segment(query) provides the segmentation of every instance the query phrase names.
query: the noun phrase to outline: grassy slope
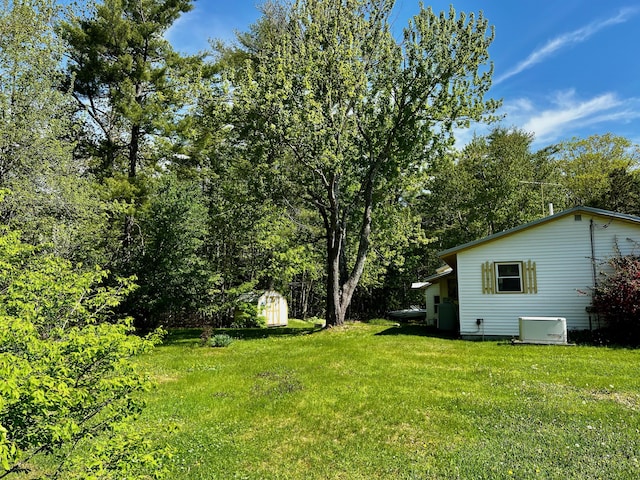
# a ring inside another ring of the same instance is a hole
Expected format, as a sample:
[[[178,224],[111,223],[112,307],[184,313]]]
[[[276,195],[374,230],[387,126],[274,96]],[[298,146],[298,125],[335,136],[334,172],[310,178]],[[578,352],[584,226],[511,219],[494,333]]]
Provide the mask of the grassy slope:
[[[302,335],[239,340],[224,349],[198,347],[198,336],[175,338],[143,361],[160,384],[150,395],[145,421],[176,427],[172,434],[163,439],[177,449],[170,465],[173,479],[282,478],[320,479],[423,478],[640,478],[640,351],[589,347],[515,346],[497,342],[473,343],[417,335],[417,329],[357,324],[345,328]]]

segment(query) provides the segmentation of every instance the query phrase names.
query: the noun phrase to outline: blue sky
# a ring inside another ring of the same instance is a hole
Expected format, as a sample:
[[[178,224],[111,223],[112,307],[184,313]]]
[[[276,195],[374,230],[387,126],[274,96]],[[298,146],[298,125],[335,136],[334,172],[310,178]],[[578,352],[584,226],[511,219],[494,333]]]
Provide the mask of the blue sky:
[[[489,52],[494,65],[494,78],[491,97],[504,100],[501,112],[506,115],[501,124],[507,127],[518,127],[535,135],[534,148],[540,148],[567,139],[611,132],[640,144],[640,56],[637,51],[640,41],[640,5],[634,0],[565,0],[558,2],[547,0],[456,0],[424,2],[436,11],[447,10],[452,2],[456,11],[473,12],[482,11],[490,24],[495,26],[496,36]],[[232,42],[235,31],[243,31],[259,17],[256,0],[197,0],[193,11],[182,17],[167,34],[174,47],[187,54],[207,49],[209,37]],[[393,27],[399,31],[418,10],[418,0],[397,0],[393,15]],[[488,131],[484,126],[474,126],[470,130],[457,132],[457,146],[463,146],[474,133],[482,135]]]

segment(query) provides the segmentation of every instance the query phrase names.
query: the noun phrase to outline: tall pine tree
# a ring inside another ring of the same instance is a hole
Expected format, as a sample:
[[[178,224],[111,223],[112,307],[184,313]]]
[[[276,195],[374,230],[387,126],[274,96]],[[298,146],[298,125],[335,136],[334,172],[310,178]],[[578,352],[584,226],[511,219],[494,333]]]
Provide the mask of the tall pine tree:
[[[112,190],[112,195],[126,205],[122,233],[122,261],[128,263],[135,231],[135,210],[144,199],[144,172],[172,159],[167,143],[181,125],[180,121],[190,97],[189,90],[193,84],[186,77],[198,74],[199,58],[184,58],[175,52],[163,35],[180,16],[192,8],[191,0],[106,0],[86,16],[75,16],[62,24],[62,34],[68,45],[68,79],[85,125],[83,139],[77,153],[90,159],[94,170]]]

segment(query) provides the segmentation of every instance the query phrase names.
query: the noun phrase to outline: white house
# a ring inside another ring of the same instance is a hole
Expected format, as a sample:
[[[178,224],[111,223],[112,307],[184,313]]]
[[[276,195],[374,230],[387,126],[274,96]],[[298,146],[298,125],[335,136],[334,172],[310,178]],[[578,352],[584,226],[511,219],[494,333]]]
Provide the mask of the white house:
[[[592,288],[599,279],[605,261],[617,254],[640,253],[640,218],[633,216],[587,207],[577,207],[444,251],[438,255],[453,269],[446,275],[437,274],[424,281],[440,284],[441,298],[449,297],[456,307],[460,335],[464,338],[495,337],[514,337],[519,335],[519,317],[561,317],[566,319],[567,330],[586,330],[601,327],[597,317],[589,312]]]
[[[455,312],[452,310],[453,318],[448,319],[448,329],[446,324],[445,326],[447,313],[446,308],[443,317],[443,322],[440,322],[441,306],[442,302],[449,302],[449,284],[445,282],[440,283],[440,280],[450,277],[453,269],[446,264],[436,270],[436,274],[421,282],[412,283],[411,289],[423,290],[425,299],[426,317],[425,319],[428,326],[434,326],[446,330],[451,330],[457,327],[455,320]]]

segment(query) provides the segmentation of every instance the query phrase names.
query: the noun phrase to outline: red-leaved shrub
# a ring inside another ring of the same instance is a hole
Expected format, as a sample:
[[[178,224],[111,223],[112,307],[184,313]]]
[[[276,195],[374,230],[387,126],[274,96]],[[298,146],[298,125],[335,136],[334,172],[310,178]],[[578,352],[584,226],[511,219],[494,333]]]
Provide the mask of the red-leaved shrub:
[[[594,287],[593,296],[593,306],[595,311],[605,319],[615,336],[628,342],[640,343],[640,256],[629,255],[613,257],[607,261],[608,268],[602,273],[600,282]]]

